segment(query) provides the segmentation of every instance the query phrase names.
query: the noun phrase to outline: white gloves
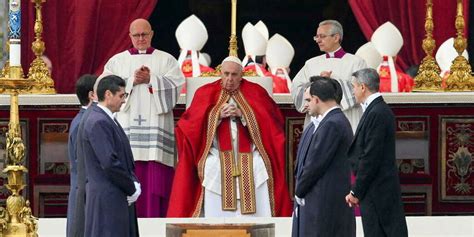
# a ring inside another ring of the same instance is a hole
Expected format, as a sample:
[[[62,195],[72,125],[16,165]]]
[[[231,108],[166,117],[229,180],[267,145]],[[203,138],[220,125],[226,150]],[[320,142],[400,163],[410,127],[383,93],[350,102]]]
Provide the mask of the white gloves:
[[[141,187],[140,183],[136,182],[134,182],[134,185],[136,189],[135,193],[131,196],[127,196],[127,200],[129,207],[132,203],[136,202],[141,193]]]
[[[303,206],[305,205],[305,199],[303,198],[299,198],[299,197],[295,195],[295,199],[298,205]]]

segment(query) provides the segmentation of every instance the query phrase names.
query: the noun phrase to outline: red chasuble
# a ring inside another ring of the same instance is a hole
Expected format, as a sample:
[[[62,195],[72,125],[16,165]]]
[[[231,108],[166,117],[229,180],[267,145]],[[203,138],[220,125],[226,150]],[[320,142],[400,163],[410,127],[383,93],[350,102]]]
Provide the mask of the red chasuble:
[[[178,162],[173,183],[167,217],[199,217],[203,206],[204,187],[202,185],[205,161],[217,129],[217,121],[219,117],[219,108],[222,103],[221,96],[228,96],[222,89],[220,80],[201,87],[196,91],[193,102],[181,117],[175,129],[178,152]],[[247,126],[252,142],[256,146],[262,157],[269,175],[268,184],[272,216],[290,216],[292,209],[285,176],[285,145],[284,120],[277,105],[264,89],[255,83],[242,79],[239,91],[233,96],[246,116]],[[221,202],[215,204],[220,206]]]
[[[392,92],[391,87],[391,75],[387,60],[386,57],[388,56],[384,56],[384,60],[385,60],[382,64],[379,69],[380,85],[379,92]],[[398,92],[410,92],[413,90],[414,84],[414,79],[407,74],[404,73],[398,70],[396,70],[398,81]]]
[[[290,93],[289,90],[287,83],[285,78],[282,78],[278,76],[274,75],[263,67],[259,65],[248,65],[250,66],[246,66],[243,70],[243,72],[253,72],[257,73],[255,67],[255,66],[259,66],[263,73],[265,77],[272,77],[273,83],[273,93]]]
[[[183,73],[183,74],[186,78],[191,77],[193,77],[193,73],[192,60],[190,59],[186,59],[183,63],[181,69]],[[214,70],[213,68],[200,64],[199,67],[200,65],[201,74],[207,72],[213,72]],[[186,93],[186,87],[184,84],[181,91],[181,93]]]

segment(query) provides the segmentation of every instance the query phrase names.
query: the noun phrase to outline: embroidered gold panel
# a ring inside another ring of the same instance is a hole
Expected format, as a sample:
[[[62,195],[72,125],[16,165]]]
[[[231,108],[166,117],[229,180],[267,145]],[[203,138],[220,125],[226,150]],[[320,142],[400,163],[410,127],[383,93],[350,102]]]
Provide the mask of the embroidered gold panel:
[[[286,117],[286,125],[287,143],[287,159],[286,166],[287,164],[286,170],[287,180],[289,188],[289,193],[291,198],[294,199],[294,170],[297,163],[296,159],[298,146],[301,137],[304,129],[304,117]]]
[[[441,184],[441,201],[458,202],[474,202],[474,117],[448,117],[440,116],[440,130]]]

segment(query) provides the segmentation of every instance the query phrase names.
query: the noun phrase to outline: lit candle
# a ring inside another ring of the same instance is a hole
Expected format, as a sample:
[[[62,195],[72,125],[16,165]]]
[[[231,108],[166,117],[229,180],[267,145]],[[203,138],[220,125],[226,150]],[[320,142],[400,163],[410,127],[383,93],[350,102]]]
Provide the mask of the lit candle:
[[[9,27],[10,57],[10,66],[21,66],[21,40],[20,42],[21,34],[21,0],[9,0],[9,19],[8,23]]]
[[[236,10],[237,0],[232,0],[232,4],[231,17],[231,33],[232,35],[236,35]]]

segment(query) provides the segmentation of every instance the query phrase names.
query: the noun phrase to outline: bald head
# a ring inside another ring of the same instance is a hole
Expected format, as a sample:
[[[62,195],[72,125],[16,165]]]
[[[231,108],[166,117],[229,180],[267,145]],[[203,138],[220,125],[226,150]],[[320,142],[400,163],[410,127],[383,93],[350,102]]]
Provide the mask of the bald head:
[[[134,29],[139,28],[145,28],[151,31],[151,26],[149,22],[145,19],[141,18],[137,19],[136,19],[130,24],[130,28],[129,30],[131,33]]]
[[[153,32],[150,23],[145,19],[140,18],[135,20],[130,24],[129,34],[133,45],[136,49],[141,50],[145,50],[150,47],[151,47],[151,40],[153,36]]]

